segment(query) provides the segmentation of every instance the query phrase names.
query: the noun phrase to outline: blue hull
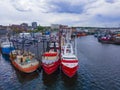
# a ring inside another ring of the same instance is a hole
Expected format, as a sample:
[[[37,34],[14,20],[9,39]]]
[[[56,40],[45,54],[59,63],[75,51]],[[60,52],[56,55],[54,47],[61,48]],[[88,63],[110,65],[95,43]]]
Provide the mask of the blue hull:
[[[8,54],[13,50],[15,49],[12,47],[8,47],[6,48],[1,48],[2,55],[3,54]]]

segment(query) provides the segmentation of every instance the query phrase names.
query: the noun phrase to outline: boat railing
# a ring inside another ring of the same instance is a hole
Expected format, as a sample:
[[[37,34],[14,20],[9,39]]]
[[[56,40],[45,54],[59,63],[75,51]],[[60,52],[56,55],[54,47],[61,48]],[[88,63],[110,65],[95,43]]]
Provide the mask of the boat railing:
[[[57,57],[53,59],[53,58],[46,59],[44,57],[42,60],[43,63],[49,64],[53,62],[58,61],[60,59]]]
[[[71,44],[72,43],[67,43],[64,49],[64,54],[73,54],[73,48]]]

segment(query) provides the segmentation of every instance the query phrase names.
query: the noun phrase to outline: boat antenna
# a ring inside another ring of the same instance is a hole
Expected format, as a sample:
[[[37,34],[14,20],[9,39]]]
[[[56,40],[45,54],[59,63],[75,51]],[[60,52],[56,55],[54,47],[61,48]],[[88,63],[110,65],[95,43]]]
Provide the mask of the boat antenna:
[[[8,40],[10,44],[10,49],[12,49],[12,48],[10,38],[10,33],[7,33]],[[13,55],[12,50],[11,51],[12,57]]]
[[[24,53],[24,47],[25,41],[24,34],[23,32],[22,39],[22,43],[23,55]]]
[[[50,49],[49,45],[49,41],[47,41],[47,46],[46,51],[50,52],[49,51]]]
[[[54,43],[54,51],[57,52],[55,40]]]
[[[61,38],[63,31],[62,29],[59,29],[59,46],[60,50],[59,57],[61,61]]]
[[[44,45],[45,41],[43,39],[43,54],[45,51],[45,43]]]
[[[39,44],[37,40],[37,56],[38,60],[40,60],[39,53]]]

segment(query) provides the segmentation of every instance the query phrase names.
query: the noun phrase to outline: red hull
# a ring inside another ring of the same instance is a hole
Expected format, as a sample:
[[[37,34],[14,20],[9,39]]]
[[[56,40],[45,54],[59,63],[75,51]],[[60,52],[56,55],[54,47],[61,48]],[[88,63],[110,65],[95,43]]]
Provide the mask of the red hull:
[[[77,37],[86,36],[86,34],[84,33],[81,33],[77,34]]]
[[[10,59],[14,67],[22,72],[27,73],[31,73],[37,70],[39,66],[39,64],[37,65],[26,68],[19,67],[21,66],[19,65],[14,61],[13,60],[11,57]]]
[[[46,64],[42,63],[42,66],[44,70],[47,74],[51,74],[57,70],[59,66],[60,62],[59,60],[55,62],[50,64]]]
[[[65,65],[61,63],[61,66],[62,70],[64,73],[65,74],[69,77],[73,77],[76,73],[78,69],[78,65],[74,66],[75,67],[70,67]],[[67,63],[71,64],[78,63],[78,60],[68,60],[70,61],[66,60],[63,60],[60,62]]]
[[[71,68],[70,68],[66,66],[62,65],[62,70],[64,73],[65,74],[69,77],[73,77],[76,73],[78,69],[78,66]]]

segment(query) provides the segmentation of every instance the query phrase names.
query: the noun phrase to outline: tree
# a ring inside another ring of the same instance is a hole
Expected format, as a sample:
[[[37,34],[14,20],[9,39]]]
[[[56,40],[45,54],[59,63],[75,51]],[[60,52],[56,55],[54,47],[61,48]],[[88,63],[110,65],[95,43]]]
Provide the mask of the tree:
[[[45,31],[45,27],[41,26],[38,26],[37,29],[37,31],[39,31],[43,33]]]

